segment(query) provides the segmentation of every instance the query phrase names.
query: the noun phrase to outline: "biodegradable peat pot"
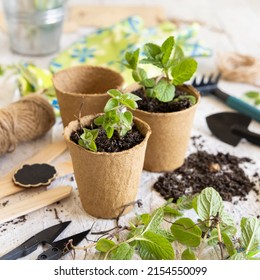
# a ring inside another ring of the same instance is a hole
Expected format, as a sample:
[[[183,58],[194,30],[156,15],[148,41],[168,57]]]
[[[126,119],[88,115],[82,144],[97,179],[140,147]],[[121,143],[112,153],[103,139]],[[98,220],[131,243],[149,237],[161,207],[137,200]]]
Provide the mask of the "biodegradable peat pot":
[[[138,117],[147,123],[151,127],[152,133],[147,146],[144,165],[144,170],[155,172],[165,172],[175,170],[183,164],[185,159],[190,137],[191,130],[196,109],[200,100],[200,94],[194,87],[187,85],[178,86],[179,89],[191,95],[195,96],[197,100],[196,104],[189,108],[181,111],[168,113],[154,113],[141,110],[138,109],[133,112],[134,116]],[[133,92],[142,87],[137,83],[136,83],[127,87],[123,92]]]
[[[139,185],[144,162],[145,152],[148,139],[151,133],[150,127],[144,122],[134,117],[134,123],[145,138],[141,143],[128,150],[113,153],[97,152],[90,151],[84,148],[70,140],[71,133],[78,129],[78,121],[71,121],[64,131],[64,135],[72,160],[75,177],[77,184],[82,205],[86,212],[98,218],[114,218],[121,214],[125,205],[135,201]],[[90,115],[80,119],[82,126],[89,125],[97,115]],[[124,214],[130,211],[133,206],[125,208]]]
[[[69,122],[76,119],[79,115],[80,111],[82,116],[103,112],[104,107],[109,98],[107,91],[110,89],[118,89],[122,87],[124,80],[120,74],[108,68],[96,66],[75,66],[60,71],[55,74],[53,78],[53,83],[56,93],[60,109],[61,116],[64,127],[68,125]]]

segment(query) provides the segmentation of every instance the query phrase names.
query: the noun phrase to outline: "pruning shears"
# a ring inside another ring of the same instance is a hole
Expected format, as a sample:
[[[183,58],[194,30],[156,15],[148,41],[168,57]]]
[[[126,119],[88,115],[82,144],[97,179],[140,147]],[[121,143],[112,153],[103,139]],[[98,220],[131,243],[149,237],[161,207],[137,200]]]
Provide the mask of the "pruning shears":
[[[60,223],[47,228],[31,237],[20,245],[1,257],[0,256],[0,260],[14,260],[28,255],[37,249],[40,244],[44,245],[49,243],[50,247],[42,253],[36,258],[39,260],[57,260],[69,252],[72,248],[71,243],[75,246],[83,240],[90,231],[90,229],[54,242],[54,241],[60,234],[72,221],[65,221],[67,222]]]

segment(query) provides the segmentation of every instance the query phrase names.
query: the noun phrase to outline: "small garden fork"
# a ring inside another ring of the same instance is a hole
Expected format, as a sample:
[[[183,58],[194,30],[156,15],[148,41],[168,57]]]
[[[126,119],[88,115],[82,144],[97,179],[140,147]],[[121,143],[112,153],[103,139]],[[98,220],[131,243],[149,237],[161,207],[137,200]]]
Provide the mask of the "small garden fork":
[[[193,86],[200,92],[202,96],[209,93],[213,94],[215,96],[221,100],[227,105],[231,108],[243,114],[248,116],[257,121],[260,122],[260,110],[244,101],[243,100],[230,95],[222,91],[218,88],[218,81],[220,80],[221,74],[219,73],[215,76],[212,74],[207,78],[204,74],[200,80],[196,77],[195,78],[192,83]]]

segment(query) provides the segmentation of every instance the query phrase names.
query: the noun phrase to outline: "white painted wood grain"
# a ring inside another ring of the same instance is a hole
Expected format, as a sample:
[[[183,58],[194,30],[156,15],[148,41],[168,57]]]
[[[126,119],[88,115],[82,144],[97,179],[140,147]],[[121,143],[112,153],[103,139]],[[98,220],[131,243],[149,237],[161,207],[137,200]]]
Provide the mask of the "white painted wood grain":
[[[151,1],[129,0],[88,0],[84,1],[70,0],[69,5],[77,3],[110,5],[109,4],[145,5],[158,4],[164,6],[170,18],[188,21],[198,20],[202,24],[198,37],[213,49],[213,56],[209,58],[199,58],[198,74],[216,72],[217,52],[237,51],[260,57],[260,0],[221,0],[215,1],[211,0],[155,0]],[[60,221],[72,220],[71,224],[58,238],[63,238],[87,229],[93,226],[93,232],[111,228],[115,225],[115,221],[98,219],[92,217],[85,212],[81,205],[75,181],[71,181],[71,174],[51,183],[50,189],[62,185],[69,185],[73,187],[73,191],[70,197],[60,202],[38,210],[26,216],[26,222],[19,222],[19,218],[11,222],[0,225],[0,255],[4,254],[37,232]],[[213,97],[208,96],[203,98],[196,114],[192,134],[196,135],[201,134],[206,141],[207,151],[212,152],[218,151],[229,152],[238,156],[248,156],[254,159],[256,163],[255,167],[260,168],[260,148],[243,141],[235,148],[222,143],[214,138],[209,131],[206,124],[205,117],[210,114],[223,111],[230,111],[227,107]],[[61,123],[57,123],[53,129],[53,133],[49,133],[44,137],[29,143],[20,144],[14,152],[0,157],[0,176],[4,175],[20,162],[30,157],[52,141],[52,137],[63,139]],[[143,171],[140,184],[138,196],[143,202],[143,209],[135,207],[133,211],[120,219],[120,223],[124,224],[133,219],[136,213],[150,212],[165,202],[151,187],[160,174]],[[32,61],[41,67],[48,67],[48,63],[55,54],[48,56],[34,58],[12,54],[9,50],[7,35],[0,32],[0,47],[1,51],[0,62],[7,64],[24,61]],[[248,201],[241,201],[235,206],[231,203],[225,203],[226,207],[237,222],[244,216],[255,215],[259,214],[260,206],[256,200],[260,199],[253,192],[249,194]],[[7,206],[15,204],[41,192],[35,189],[30,192],[26,191],[0,200],[0,213],[4,208],[3,203],[7,202]],[[221,81],[219,86],[231,94],[241,96],[246,90],[251,90],[252,86],[245,84],[233,83]],[[71,34],[63,34],[61,44],[61,50],[66,48],[77,39],[90,30],[86,28],[82,28]],[[99,255],[91,248],[87,252],[86,259],[98,259]],[[55,161],[61,162],[71,159],[67,151]],[[253,121],[250,127],[260,134],[260,124]],[[85,258],[85,252],[78,250],[75,259],[81,259]],[[42,248],[38,250],[24,259],[35,259]],[[195,150],[191,143],[187,154]],[[248,168],[248,174],[253,174],[254,168]],[[89,243],[85,240],[79,245],[83,246]],[[68,254],[63,258],[71,259],[72,255]],[[101,199],[96,203],[103,203]],[[95,235],[88,238],[94,239]]]

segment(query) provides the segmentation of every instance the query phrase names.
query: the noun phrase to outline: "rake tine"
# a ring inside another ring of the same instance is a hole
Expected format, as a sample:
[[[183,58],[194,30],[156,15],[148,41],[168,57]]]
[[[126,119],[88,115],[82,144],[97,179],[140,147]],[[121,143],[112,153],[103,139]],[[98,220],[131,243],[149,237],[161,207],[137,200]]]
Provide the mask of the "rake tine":
[[[221,73],[219,72],[216,77],[215,80],[216,85],[220,79],[221,75]]]
[[[213,78],[214,74],[213,73],[211,74],[210,75],[208,79],[208,84],[213,84],[214,82]]]
[[[201,86],[205,84],[205,75],[203,74],[201,78],[201,80],[199,84],[199,86]]]

